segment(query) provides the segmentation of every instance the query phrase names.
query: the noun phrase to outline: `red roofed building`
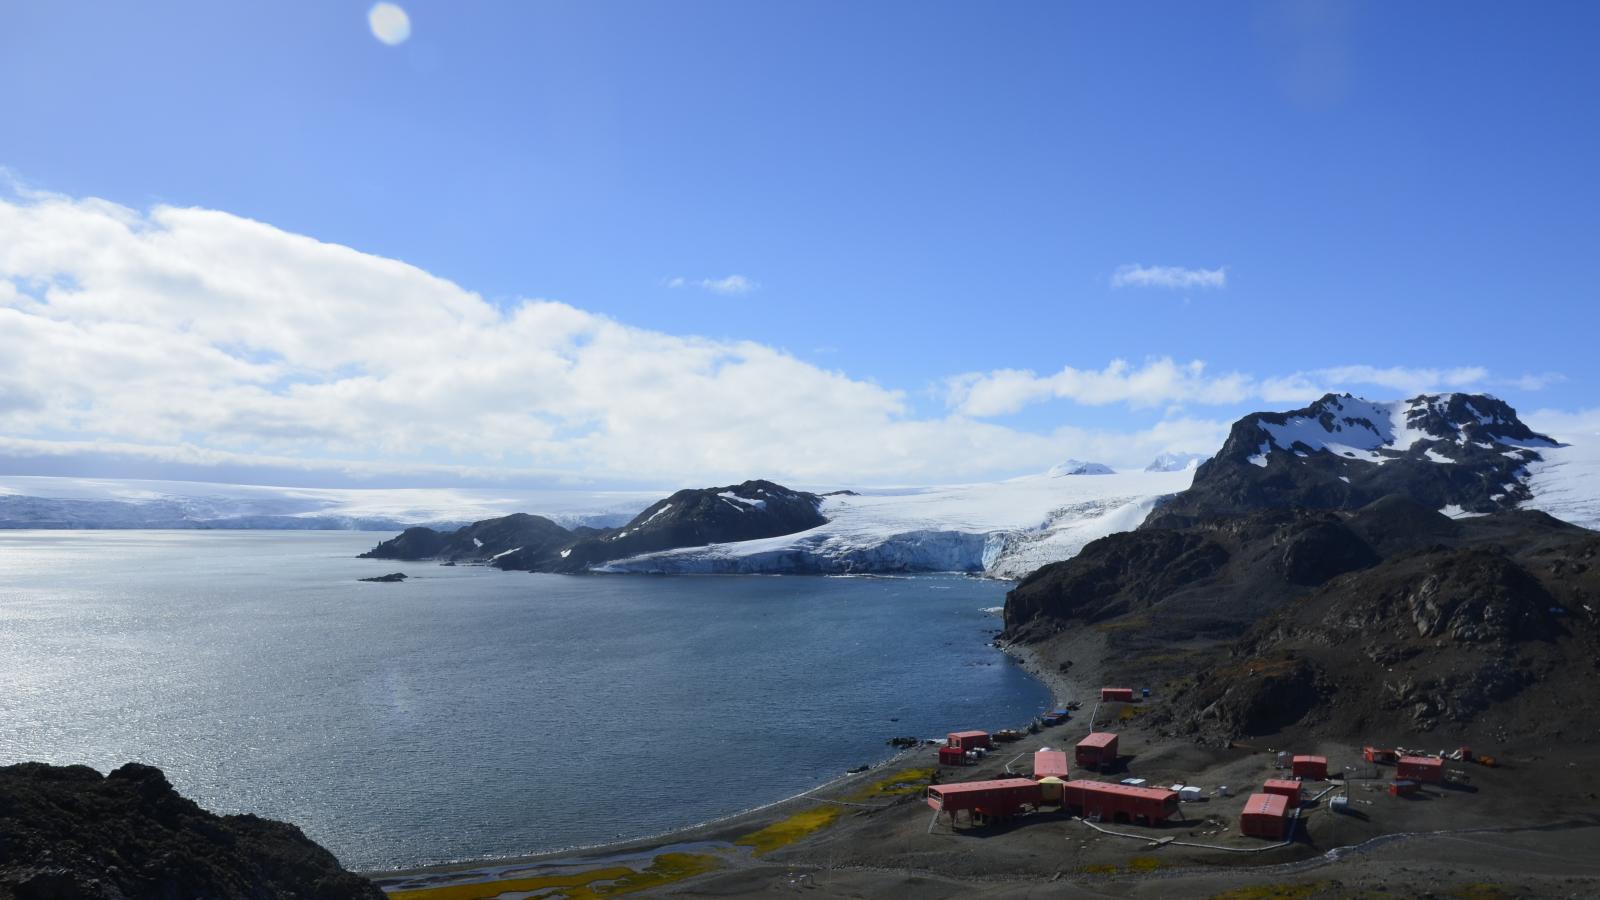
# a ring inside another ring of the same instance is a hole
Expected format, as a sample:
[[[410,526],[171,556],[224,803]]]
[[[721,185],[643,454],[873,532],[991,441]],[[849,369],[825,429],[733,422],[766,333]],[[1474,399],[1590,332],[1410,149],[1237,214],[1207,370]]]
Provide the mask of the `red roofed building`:
[[[1328,768],[1327,758],[1322,756],[1302,755],[1295,755],[1292,760],[1292,771],[1295,776],[1305,779],[1318,780],[1326,780]]]
[[[990,733],[982,731],[965,731],[949,733],[947,737],[947,746],[957,748],[964,751],[981,748],[987,749],[992,746]]]
[[[1155,824],[1165,821],[1179,812],[1179,795],[1172,790],[1139,787],[1086,780],[1074,780],[1063,785],[1062,807],[1074,815],[1099,816],[1103,821]]]
[[[1289,811],[1288,799],[1277,794],[1258,793],[1248,796],[1240,816],[1240,832],[1248,836],[1278,840],[1282,840],[1287,832]]]
[[[1033,773],[1034,778],[1054,777],[1066,780],[1069,776],[1069,770],[1067,754],[1062,750],[1041,749],[1034,754]]]
[[[1037,808],[1042,801],[1042,789],[1036,781],[1023,778],[1004,779],[928,786],[924,795],[929,806],[942,813],[950,813],[952,826],[959,811],[968,811],[970,821],[978,816],[996,819],[1010,818],[1027,808]]]
[[[1118,759],[1118,735],[1114,733],[1097,732],[1089,734],[1076,745],[1075,752],[1077,765],[1084,768],[1097,769],[1114,766]]]

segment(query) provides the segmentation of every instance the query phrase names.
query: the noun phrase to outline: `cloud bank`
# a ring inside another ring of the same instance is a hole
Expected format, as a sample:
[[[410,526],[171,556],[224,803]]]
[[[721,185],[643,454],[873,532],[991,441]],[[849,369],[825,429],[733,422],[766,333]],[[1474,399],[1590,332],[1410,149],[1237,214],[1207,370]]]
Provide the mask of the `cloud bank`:
[[[1139,466],[1160,452],[1215,449],[1235,414],[1196,417],[1183,409],[1260,399],[1304,401],[1341,382],[1360,381],[1410,393],[1425,386],[1469,386],[1488,377],[1482,369],[1426,370],[1350,367],[1265,379],[1164,359],[1040,375],[1012,369],[956,376],[945,382],[943,414],[919,413],[903,391],[829,370],[760,343],[675,335],[640,329],[553,300],[523,299],[500,305],[413,266],[214,210],[161,206],[142,212],[100,200],[23,193],[0,202],[0,455],[44,467],[52,458],[167,466],[162,477],[199,477],[200,470],[310,472],[322,479],[405,476],[551,483],[684,485],[771,476],[802,483],[929,483],[1002,477],[1042,469],[1068,456]],[[1152,410],[1139,430],[1066,427],[1032,431],[983,420],[1051,399]],[[739,275],[695,285],[736,292],[754,287]]]

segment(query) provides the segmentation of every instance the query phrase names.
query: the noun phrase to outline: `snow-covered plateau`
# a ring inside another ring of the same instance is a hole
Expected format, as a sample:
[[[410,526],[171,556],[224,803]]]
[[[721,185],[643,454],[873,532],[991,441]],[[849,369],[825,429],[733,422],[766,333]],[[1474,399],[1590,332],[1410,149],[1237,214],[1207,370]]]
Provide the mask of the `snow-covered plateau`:
[[[518,490],[434,488],[398,489],[356,488],[305,488],[156,480],[31,476],[0,476],[0,528],[65,528],[88,529],[157,528],[325,529],[396,531],[415,524],[449,528],[517,512],[532,512],[567,526],[611,527],[625,523],[662,493],[657,491],[607,492],[564,490]]]

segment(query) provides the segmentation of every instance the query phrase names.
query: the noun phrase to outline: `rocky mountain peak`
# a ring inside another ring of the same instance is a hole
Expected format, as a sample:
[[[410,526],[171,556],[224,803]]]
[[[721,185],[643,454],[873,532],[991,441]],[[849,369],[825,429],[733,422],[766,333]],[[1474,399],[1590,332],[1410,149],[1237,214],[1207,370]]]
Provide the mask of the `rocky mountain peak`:
[[[1199,467],[1192,487],[1163,507],[1155,518],[1170,524],[1212,515],[1231,515],[1269,508],[1356,509],[1392,493],[1407,497],[1434,508],[1476,513],[1512,508],[1529,497],[1526,465],[1541,459],[1537,450],[1560,445],[1529,428],[1506,402],[1485,394],[1423,394],[1408,400],[1379,402],[1344,394],[1328,394],[1300,410],[1252,413],[1235,422],[1219,454]]]

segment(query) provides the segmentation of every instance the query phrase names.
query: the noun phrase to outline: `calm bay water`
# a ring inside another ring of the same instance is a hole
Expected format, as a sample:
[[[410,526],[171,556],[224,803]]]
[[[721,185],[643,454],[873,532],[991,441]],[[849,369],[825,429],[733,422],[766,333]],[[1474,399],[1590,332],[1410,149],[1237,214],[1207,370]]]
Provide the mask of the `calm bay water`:
[[[650,835],[781,799],[887,754],[886,738],[1023,722],[1049,702],[1047,691],[985,642],[999,621],[980,610],[1002,604],[1007,585],[964,578],[572,577],[354,559],[386,534],[306,532],[0,531],[0,765],[31,759],[109,769],[131,759],[161,766],[181,792],[218,812],[246,811],[294,822],[353,867],[370,869],[532,852]],[[360,584],[355,579],[399,569],[414,577],[402,584]]]

